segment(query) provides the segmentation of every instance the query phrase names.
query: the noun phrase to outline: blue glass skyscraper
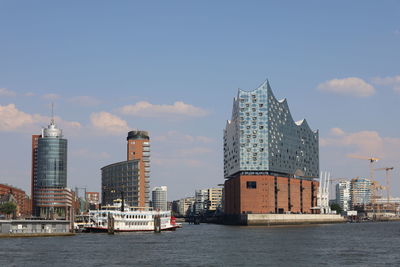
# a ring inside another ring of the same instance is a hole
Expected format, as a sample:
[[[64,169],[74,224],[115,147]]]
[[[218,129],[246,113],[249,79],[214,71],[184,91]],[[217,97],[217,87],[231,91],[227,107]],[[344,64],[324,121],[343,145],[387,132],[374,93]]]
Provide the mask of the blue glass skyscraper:
[[[72,204],[72,193],[67,187],[67,140],[63,138],[62,130],[57,127],[53,119],[47,128],[43,128],[41,136],[38,139],[36,156],[34,160],[38,161],[32,165],[36,167],[33,185],[33,191],[34,193],[32,199],[33,203],[33,215],[38,217],[47,218],[67,218]]]

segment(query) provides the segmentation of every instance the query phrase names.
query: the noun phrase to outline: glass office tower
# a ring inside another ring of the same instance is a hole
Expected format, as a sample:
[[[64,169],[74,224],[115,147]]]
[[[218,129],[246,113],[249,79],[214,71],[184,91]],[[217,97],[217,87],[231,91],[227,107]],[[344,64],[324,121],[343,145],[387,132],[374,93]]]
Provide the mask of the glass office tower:
[[[33,203],[34,208],[33,213],[34,216],[45,218],[67,218],[69,209],[71,208],[72,202],[72,192],[67,188],[67,140],[63,138],[62,131],[59,127],[58,129],[53,119],[48,127],[42,129],[42,134],[37,141],[37,153],[35,159],[37,163],[33,165],[36,169],[35,171]]]

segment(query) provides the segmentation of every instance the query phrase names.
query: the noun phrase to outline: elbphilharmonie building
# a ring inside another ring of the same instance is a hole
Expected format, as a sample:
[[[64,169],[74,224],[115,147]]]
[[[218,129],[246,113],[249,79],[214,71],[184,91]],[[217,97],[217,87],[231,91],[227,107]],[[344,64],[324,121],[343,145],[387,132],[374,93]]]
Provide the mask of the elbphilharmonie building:
[[[225,178],[231,177],[239,172],[274,174],[289,176],[318,177],[319,173],[318,136],[318,131],[312,131],[305,119],[300,121],[295,122],[291,115],[286,99],[281,100],[277,100],[274,95],[267,80],[259,87],[252,91],[247,92],[239,89],[238,96],[234,99],[232,119],[228,121],[224,133],[224,174]]]
[[[252,91],[244,91],[239,89],[237,96],[234,100],[231,120],[227,121],[226,127],[224,131],[224,164],[225,190],[225,213],[230,214],[257,213],[314,213],[313,207],[315,207],[318,187],[318,182],[313,179],[319,177],[319,142],[318,131],[312,131],[306,120],[294,121],[290,112],[286,99],[277,101],[267,80],[262,85]]]

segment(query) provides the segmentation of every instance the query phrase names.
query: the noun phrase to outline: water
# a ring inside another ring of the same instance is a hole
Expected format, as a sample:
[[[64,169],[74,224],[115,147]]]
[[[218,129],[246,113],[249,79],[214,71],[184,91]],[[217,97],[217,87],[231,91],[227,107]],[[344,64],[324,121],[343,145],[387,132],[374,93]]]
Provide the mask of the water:
[[[344,266],[400,266],[400,222],[387,222],[383,223],[341,224],[270,228],[264,227],[246,227],[215,225],[211,224],[191,225],[185,224],[183,228],[173,232],[164,232],[160,234],[150,233],[131,233],[111,235],[103,234],[81,234],[71,237],[26,238],[0,239],[0,266],[161,266]]]

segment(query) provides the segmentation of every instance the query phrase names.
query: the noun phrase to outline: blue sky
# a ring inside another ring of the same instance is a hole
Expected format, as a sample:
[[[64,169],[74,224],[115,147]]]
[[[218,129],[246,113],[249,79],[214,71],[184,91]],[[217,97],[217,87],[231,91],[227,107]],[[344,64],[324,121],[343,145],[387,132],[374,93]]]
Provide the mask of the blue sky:
[[[337,1],[333,2],[311,1],[133,1],[0,1],[0,181],[19,186],[29,192],[31,155],[30,144],[31,134],[40,133],[40,127],[46,125],[50,114],[49,104],[54,101],[57,121],[69,142],[69,187],[85,186],[90,190],[100,190],[100,167],[126,158],[126,132],[130,129],[144,129],[150,131],[152,142],[152,186],[168,185],[170,200],[193,194],[195,189],[211,187],[223,182],[222,167],[222,131],[231,114],[232,100],[238,89],[252,90],[268,78],[277,98],[287,98],[294,119],[306,118],[312,128],[320,131],[320,167],[336,177],[350,178],[369,175],[367,161],[347,158],[349,154],[383,157],[376,167],[395,166],[393,195],[400,196],[399,184],[400,128],[398,121],[400,93],[400,3],[396,1]],[[376,180],[383,182],[383,172]]]

